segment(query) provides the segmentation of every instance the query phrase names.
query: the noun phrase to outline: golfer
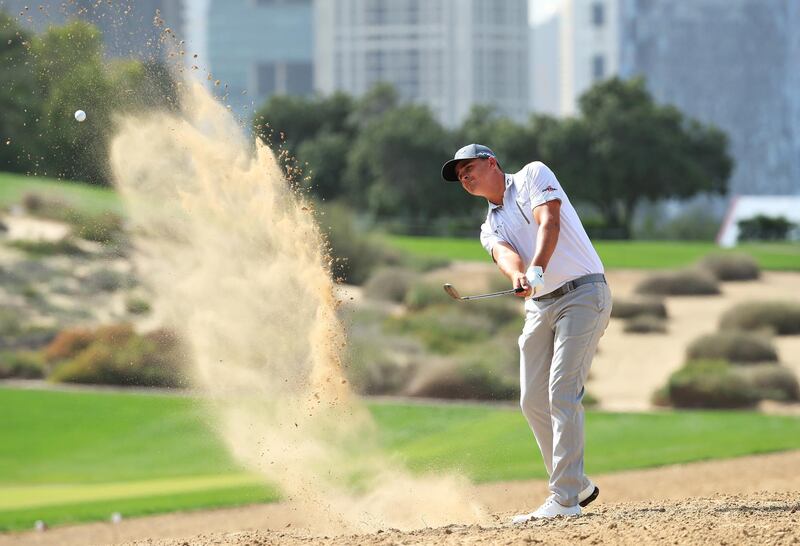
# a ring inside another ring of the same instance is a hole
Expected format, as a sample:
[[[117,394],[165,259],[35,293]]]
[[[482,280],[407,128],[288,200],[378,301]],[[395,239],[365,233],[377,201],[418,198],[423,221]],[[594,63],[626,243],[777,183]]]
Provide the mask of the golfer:
[[[514,524],[537,518],[576,515],[599,495],[599,489],[584,473],[584,414],[582,404],[584,386],[597,345],[608,324],[612,306],[611,295],[604,276],[604,268],[575,211],[553,172],[541,162],[532,162],[515,174],[504,174],[492,149],[479,144],[471,144],[458,150],[453,159],[444,164],[441,174],[446,181],[458,181],[469,194],[488,199],[488,212],[480,234],[481,242],[513,287],[524,289],[518,295],[525,298],[525,324],[519,339],[521,408],[535,436],[549,476],[550,495],[537,510],[514,517]]]

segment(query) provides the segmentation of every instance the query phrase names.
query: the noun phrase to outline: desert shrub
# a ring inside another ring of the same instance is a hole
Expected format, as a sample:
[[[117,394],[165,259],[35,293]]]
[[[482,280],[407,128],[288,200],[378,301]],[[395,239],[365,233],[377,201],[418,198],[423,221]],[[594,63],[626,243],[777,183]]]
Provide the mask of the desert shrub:
[[[33,351],[0,352],[0,379],[16,378],[23,379],[39,379],[45,377],[45,364],[40,352]]]
[[[670,376],[666,390],[666,397],[673,406],[681,408],[735,408],[752,406],[759,398],[758,392],[743,378],[734,372],[730,364],[721,360],[705,360],[703,361],[691,361]]]
[[[20,250],[33,257],[41,257],[59,255],[78,256],[82,256],[86,254],[82,249],[75,244],[69,237],[66,237],[55,241],[41,240],[16,240],[8,242],[7,245]]]
[[[414,335],[424,343],[426,347],[435,352],[445,354],[455,351],[463,344],[486,339],[493,330],[494,325],[488,317],[472,314],[465,314],[455,307],[444,307],[440,306],[427,308],[422,311],[401,317],[387,319],[386,325],[388,330],[394,332]]]
[[[665,333],[667,330],[665,321],[655,316],[649,315],[638,315],[626,320],[624,327],[624,332],[629,333],[645,334],[654,333]]]
[[[422,309],[437,304],[459,304],[445,293],[441,284],[432,281],[422,280],[412,284],[406,294],[404,302],[409,309],[416,310]]]
[[[779,335],[800,334],[800,304],[789,302],[749,302],[739,304],[724,313],[720,321],[720,328],[743,330],[770,329]]]
[[[647,299],[641,298],[628,300],[615,298],[613,304],[611,317],[614,318],[628,319],[644,315],[665,319],[668,316],[666,307],[663,301],[659,299]]]
[[[503,325],[512,322],[521,330],[524,309],[523,300],[512,296],[504,298],[491,298],[482,300],[470,301],[462,310],[467,314],[473,314],[487,316],[494,324],[493,329],[497,329]]]
[[[800,397],[800,386],[797,379],[792,371],[786,367],[774,364],[759,364],[748,366],[735,366],[734,371],[739,375],[754,389],[758,392],[759,398],[780,401],[797,401]]]
[[[717,282],[709,273],[692,268],[673,272],[664,272],[650,275],[637,285],[636,292],[651,295],[714,295],[720,293]]]
[[[107,211],[97,214],[87,214],[72,210],[67,214],[66,219],[72,226],[74,234],[83,239],[100,243],[108,243],[120,239],[123,234],[123,218],[118,214]]]
[[[91,344],[94,339],[94,333],[88,329],[82,328],[70,328],[60,331],[44,351],[44,357],[46,362],[51,363],[72,358]]]
[[[728,254],[711,254],[704,257],[698,264],[701,268],[710,272],[717,279],[721,281],[731,281],[750,280],[757,279],[760,274],[760,269],[754,258],[750,255],[738,253],[732,253]]]
[[[122,273],[109,269],[97,269],[86,276],[81,282],[81,287],[86,293],[109,292],[114,292],[126,286],[126,277]]]
[[[374,268],[387,260],[386,251],[372,239],[355,227],[352,213],[344,206],[340,204],[330,204],[321,207],[317,219],[321,226],[323,235],[327,238],[330,247],[331,261],[331,271],[335,278],[340,279],[351,284],[361,285],[366,281]]]
[[[24,209],[30,214],[38,217],[62,221],[66,221],[66,215],[70,210],[74,210],[72,205],[60,197],[56,197],[45,195],[35,192],[28,192],[23,195],[21,203]]]
[[[692,342],[687,350],[687,359],[720,359],[732,362],[745,363],[777,361],[778,357],[777,352],[770,340],[762,334],[743,332],[732,332],[728,331],[705,335]]]
[[[0,337],[11,336],[17,335],[22,331],[23,327],[21,320],[20,314],[17,310],[7,307],[0,307]]]
[[[432,365],[420,370],[419,374],[413,380],[406,391],[407,395],[411,396],[452,399],[510,400],[520,396],[517,382],[513,379],[491,367],[475,363],[459,365],[454,362],[445,362],[438,365]]]
[[[128,313],[135,314],[145,314],[151,311],[151,306],[149,302],[143,298],[139,297],[131,297],[126,300],[126,309]]]
[[[417,368],[418,361],[426,357],[422,348],[416,340],[406,337],[377,336],[351,341],[350,347],[351,351],[346,372],[352,386],[358,393],[371,395],[390,394],[399,394],[408,383]]]
[[[364,294],[370,298],[391,301],[399,303],[403,302],[410,287],[415,281],[416,276],[414,272],[408,270],[403,268],[391,267],[385,267],[377,270],[372,274],[364,286]]]
[[[95,384],[109,384],[125,386],[145,386],[176,387],[182,385],[181,372],[183,355],[176,337],[160,331],[146,335],[138,335],[129,324],[102,327],[93,332],[93,341],[72,358],[58,363],[48,378],[53,381],[60,382]]]

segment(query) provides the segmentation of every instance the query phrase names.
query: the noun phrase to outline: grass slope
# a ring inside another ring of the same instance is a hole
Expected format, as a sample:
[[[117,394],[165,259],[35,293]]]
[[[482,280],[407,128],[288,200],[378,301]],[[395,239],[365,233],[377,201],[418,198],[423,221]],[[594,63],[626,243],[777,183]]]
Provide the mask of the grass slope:
[[[726,252],[738,252],[750,254],[762,268],[770,270],[800,270],[800,243],[774,243],[742,244],[731,250],[722,250],[711,242],[655,241],[594,241],[595,246],[606,268],[610,269],[625,268],[662,269],[689,266],[709,253]],[[438,257],[452,260],[483,261],[491,260],[488,255],[476,239],[444,238],[401,236],[387,236],[386,242],[396,248],[423,257]]]
[[[32,177],[8,173],[0,173],[0,207],[6,207],[20,203],[24,195],[28,193],[34,193],[54,199],[58,199],[83,212],[95,214],[110,210],[114,212],[122,212],[122,204],[115,191],[109,188],[102,187],[68,181],[64,181],[43,177]]]
[[[116,510],[128,516],[160,512],[271,501],[279,497],[276,491],[245,472],[232,461],[213,432],[212,422],[202,405],[187,397],[137,394],[36,391],[0,388],[0,515],[0,529],[30,528],[36,519],[45,519],[49,524],[104,519]],[[479,482],[544,477],[544,470],[530,431],[517,409],[480,406],[372,403],[369,407],[379,427],[382,443],[417,472],[457,469]],[[745,412],[692,412],[645,414],[621,414],[590,412],[587,416],[587,471],[595,474],[674,463],[800,448],[800,419]]]

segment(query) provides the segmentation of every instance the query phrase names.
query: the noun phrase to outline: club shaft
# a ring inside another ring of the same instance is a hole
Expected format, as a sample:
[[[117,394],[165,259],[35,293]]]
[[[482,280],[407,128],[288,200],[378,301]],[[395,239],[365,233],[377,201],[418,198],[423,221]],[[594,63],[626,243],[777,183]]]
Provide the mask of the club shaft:
[[[515,289],[511,289],[507,290],[493,293],[476,295],[468,296],[462,296],[461,299],[464,300],[482,299],[487,298],[513,294],[518,291]]]

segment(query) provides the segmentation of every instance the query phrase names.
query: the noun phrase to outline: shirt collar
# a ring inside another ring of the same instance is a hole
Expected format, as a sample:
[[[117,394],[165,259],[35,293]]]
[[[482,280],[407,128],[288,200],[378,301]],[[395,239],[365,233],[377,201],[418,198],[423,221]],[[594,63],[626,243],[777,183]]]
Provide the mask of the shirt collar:
[[[513,176],[504,173],[505,181],[505,189],[506,193],[513,182]],[[502,208],[503,204],[495,204],[487,200],[489,207],[490,211],[493,211]],[[505,191],[504,195],[505,197]]]

